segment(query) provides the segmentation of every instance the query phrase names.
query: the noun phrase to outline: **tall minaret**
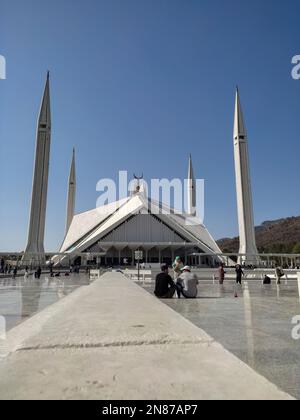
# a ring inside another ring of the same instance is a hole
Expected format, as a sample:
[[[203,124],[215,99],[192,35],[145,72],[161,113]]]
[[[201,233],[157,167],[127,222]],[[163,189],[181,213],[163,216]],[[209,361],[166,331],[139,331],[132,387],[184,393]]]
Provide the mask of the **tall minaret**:
[[[247,135],[240,100],[239,91],[237,87],[235,109],[234,132],[234,154],[235,162],[236,184],[238,215],[240,245],[239,254],[247,254],[247,256],[240,258],[240,262],[243,263],[256,264],[259,258],[255,257],[258,254],[255,236],[253,211],[252,196],[250,173]]]
[[[189,158],[188,177],[187,182],[188,196],[187,211],[188,215],[193,216],[197,215],[196,214],[196,181],[194,175],[193,165],[192,161],[192,157],[191,154]]]
[[[76,181],[75,160],[75,149],[73,149],[73,153],[70,171],[68,185],[68,192],[67,205],[66,226],[66,235],[68,231],[72,222],[74,215],[75,208],[76,186]]]
[[[23,261],[35,263],[43,263],[45,259],[44,252],[44,239],[48,182],[51,134],[51,121],[50,100],[49,77],[49,71],[48,73],[38,120],[36,144],[35,161],[32,192],[31,208],[28,241]]]

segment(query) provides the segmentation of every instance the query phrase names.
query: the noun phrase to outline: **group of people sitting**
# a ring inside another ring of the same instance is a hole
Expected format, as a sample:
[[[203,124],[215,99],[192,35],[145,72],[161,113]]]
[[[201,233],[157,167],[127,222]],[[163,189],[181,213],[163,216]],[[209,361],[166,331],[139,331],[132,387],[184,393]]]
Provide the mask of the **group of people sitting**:
[[[187,299],[193,299],[197,298],[198,292],[198,287],[199,282],[197,276],[192,273],[190,266],[184,266],[180,257],[177,257],[173,265],[173,279],[169,273],[169,268],[167,264],[162,265],[161,269],[161,273],[158,274],[156,278],[156,284],[154,293],[158,298],[163,299],[169,299],[173,298],[176,292],[179,299],[183,297]]]

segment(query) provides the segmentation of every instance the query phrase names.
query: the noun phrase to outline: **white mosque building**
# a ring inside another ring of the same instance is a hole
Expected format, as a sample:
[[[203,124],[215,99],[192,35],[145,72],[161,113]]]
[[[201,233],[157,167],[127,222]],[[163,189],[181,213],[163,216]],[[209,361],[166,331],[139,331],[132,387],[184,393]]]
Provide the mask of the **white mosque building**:
[[[143,261],[146,265],[165,263],[171,264],[176,256],[181,256],[183,260],[187,261],[189,256],[196,254],[222,254],[220,249],[203,224],[190,223],[190,214],[179,214],[172,208],[147,197],[146,190],[141,187],[138,180],[135,187],[128,197],[117,202],[108,204],[83,213],[74,215],[66,234],[60,253],[67,254],[86,254],[99,255],[93,258],[95,263],[112,266],[127,264],[131,265],[135,263],[135,251],[142,251]],[[197,264],[205,266],[213,266],[220,257],[206,256],[198,259]],[[189,199],[193,199],[194,189],[192,189]],[[70,203],[74,201],[72,195],[69,194]],[[83,263],[78,257],[77,262]],[[74,161],[71,166],[74,168]],[[67,214],[71,215],[68,209]]]

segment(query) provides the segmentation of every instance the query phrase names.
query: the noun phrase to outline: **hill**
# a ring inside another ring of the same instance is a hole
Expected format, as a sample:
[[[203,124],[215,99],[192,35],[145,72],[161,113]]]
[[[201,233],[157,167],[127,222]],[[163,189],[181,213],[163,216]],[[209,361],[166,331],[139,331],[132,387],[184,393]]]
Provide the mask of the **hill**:
[[[296,217],[293,217],[271,221],[267,221],[255,228],[258,251],[261,253],[300,253],[300,216]],[[239,249],[239,237],[234,238],[225,238],[218,241],[218,244],[224,253],[237,253]]]

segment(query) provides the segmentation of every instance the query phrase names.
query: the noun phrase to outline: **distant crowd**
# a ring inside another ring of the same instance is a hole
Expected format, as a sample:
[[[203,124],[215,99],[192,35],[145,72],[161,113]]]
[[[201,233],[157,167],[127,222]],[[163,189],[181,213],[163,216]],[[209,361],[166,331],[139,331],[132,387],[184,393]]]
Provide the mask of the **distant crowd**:
[[[171,269],[166,263],[161,266],[161,272],[156,276],[155,290],[154,292],[157,297],[161,299],[170,299],[177,295],[177,298],[196,299],[198,295],[198,289],[199,281],[195,273],[193,273],[191,267],[183,264],[181,257],[176,257]],[[235,268],[235,280],[237,285],[242,285],[242,280],[245,275],[243,267],[238,263]],[[224,284],[226,276],[225,265],[221,262],[216,275],[220,285]],[[281,285],[281,280],[285,275],[285,274],[281,266],[277,265],[275,270],[276,285]],[[263,284],[267,285],[271,283],[271,278],[266,275],[263,280]]]
[[[42,274],[42,269],[39,265],[33,269],[28,266],[22,267],[18,267],[18,264],[11,265],[5,262],[4,258],[0,258],[0,274],[11,276],[14,280],[18,274],[24,275],[25,279],[32,275],[37,279],[40,279]],[[63,273],[64,276],[68,276],[72,273],[79,274],[80,270],[80,266],[71,264],[68,271]],[[48,269],[50,273],[50,277],[61,277],[62,273],[59,271],[54,272],[53,267],[53,263],[48,264]]]
[[[197,298],[199,281],[195,273],[192,273],[191,267],[184,264],[180,256],[176,258],[171,268],[166,264],[161,265],[161,272],[156,276],[155,295],[159,298],[171,299],[175,294],[179,298],[193,299]],[[18,273],[18,269],[17,265],[7,264],[2,257],[0,260],[0,274],[11,275],[14,279]],[[243,267],[238,263],[235,268],[236,278],[236,284],[241,285],[243,277],[245,276]],[[221,263],[218,269],[217,277],[220,285],[223,285],[226,277],[225,264]],[[275,276],[277,285],[280,285],[282,279],[285,275],[283,268],[279,265],[276,265],[275,270]],[[63,274],[67,276],[72,273],[79,273],[80,266],[71,264],[69,272]],[[54,273],[53,268],[53,264],[49,264],[50,277],[60,277],[62,273],[58,272]],[[33,274],[35,278],[40,279],[42,272],[40,265]],[[271,278],[266,275],[263,280],[264,285],[271,284]],[[24,277],[27,278],[29,275],[29,267],[26,265]]]

